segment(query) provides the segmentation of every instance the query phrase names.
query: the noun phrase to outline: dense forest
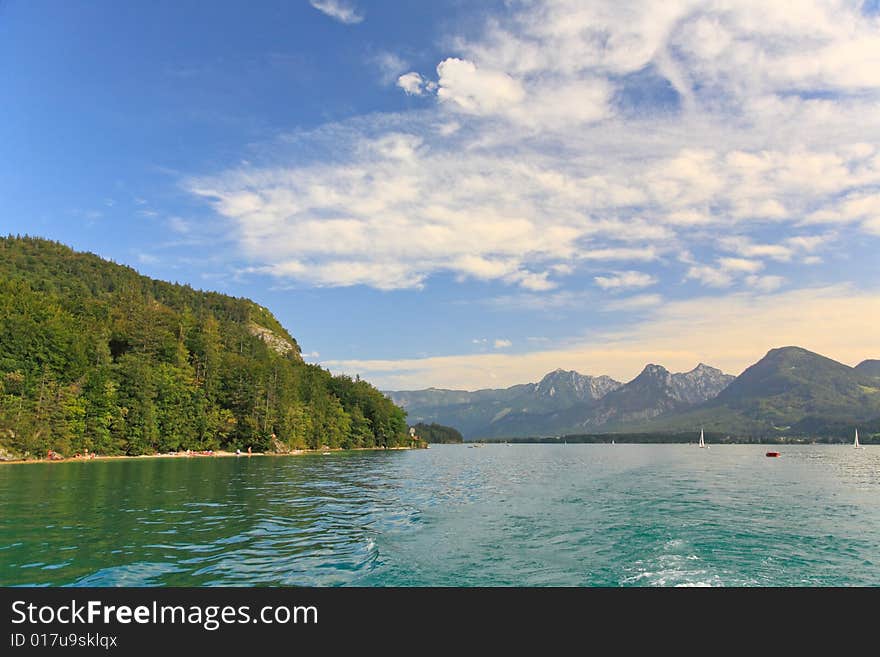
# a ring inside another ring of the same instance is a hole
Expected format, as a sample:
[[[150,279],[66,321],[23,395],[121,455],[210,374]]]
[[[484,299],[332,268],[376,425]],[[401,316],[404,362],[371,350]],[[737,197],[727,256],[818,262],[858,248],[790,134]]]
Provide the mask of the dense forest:
[[[299,346],[268,310],[249,300],[149,279],[128,268],[47,240],[25,237],[0,238],[0,453],[37,458],[52,450],[66,456],[87,450],[103,455],[130,455],[187,450],[252,448],[256,451],[284,451],[292,449],[387,447],[409,444],[404,412],[370,384],[356,377],[334,376],[320,367],[302,362]]]
[[[454,428],[434,423],[429,424],[419,423],[414,426],[418,438],[428,443],[442,444],[459,443],[463,443],[463,437],[461,433]]]

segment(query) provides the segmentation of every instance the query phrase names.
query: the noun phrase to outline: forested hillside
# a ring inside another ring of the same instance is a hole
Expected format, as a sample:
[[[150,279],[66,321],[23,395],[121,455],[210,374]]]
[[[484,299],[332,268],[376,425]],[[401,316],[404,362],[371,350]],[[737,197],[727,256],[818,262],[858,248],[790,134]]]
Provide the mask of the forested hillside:
[[[140,454],[181,450],[252,448],[257,451],[303,448],[395,446],[407,443],[405,413],[366,381],[333,375],[320,367],[303,363],[297,343],[268,310],[248,300],[149,279],[128,268],[47,240],[24,237],[0,238],[0,449],[19,455],[43,456],[51,449],[66,455],[86,450],[103,454]]]
[[[463,442],[463,436],[456,428],[441,425],[434,423],[428,424],[420,423],[413,426],[415,427],[417,437],[427,443],[444,444],[454,444]]]

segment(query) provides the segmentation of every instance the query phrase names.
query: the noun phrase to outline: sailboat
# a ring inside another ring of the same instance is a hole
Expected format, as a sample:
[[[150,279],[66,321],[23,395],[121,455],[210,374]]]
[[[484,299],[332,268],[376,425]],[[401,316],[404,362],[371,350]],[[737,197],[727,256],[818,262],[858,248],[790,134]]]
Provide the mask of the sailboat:
[[[859,442],[858,431],[857,427],[855,430],[855,435],[853,447],[856,449],[863,449]]]
[[[699,442],[699,447],[708,449],[710,447],[709,446],[705,444],[704,437],[703,429],[701,429],[701,432]]]

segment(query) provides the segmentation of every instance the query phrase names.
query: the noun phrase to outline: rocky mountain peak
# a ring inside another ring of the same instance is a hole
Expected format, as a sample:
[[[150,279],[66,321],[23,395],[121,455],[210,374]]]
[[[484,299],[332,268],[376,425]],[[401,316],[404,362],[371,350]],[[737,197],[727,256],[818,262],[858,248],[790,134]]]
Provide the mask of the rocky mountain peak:
[[[715,397],[734,380],[733,376],[724,374],[720,369],[701,363],[691,371],[684,373],[672,374],[671,379],[672,393],[673,397],[681,401],[691,404],[699,403]]]
[[[578,400],[592,400],[599,399],[610,391],[620,386],[621,384],[607,376],[594,377],[589,375],[583,375],[573,370],[566,370],[558,368],[543,377],[535,387],[535,395],[539,397],[554,397],[562,395]]]
[[[647,364],[643,370],[637,378],[638,379],[643,378],[662,379],[668,377],[670,373],[666,368],[660,365],[652,364]]]

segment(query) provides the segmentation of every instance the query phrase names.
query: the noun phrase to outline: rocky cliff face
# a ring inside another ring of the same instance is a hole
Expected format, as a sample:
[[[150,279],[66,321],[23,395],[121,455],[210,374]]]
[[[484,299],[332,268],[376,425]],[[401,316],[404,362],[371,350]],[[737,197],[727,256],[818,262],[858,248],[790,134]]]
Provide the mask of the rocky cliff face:
[[[695,369],[685,373],[671,374],[669,381],[673,397],[689,404],[696,404],[714,398],[732,382],[735,377],[724,373],[719,369],[700,363]]]
[[[679,411],[717,396],[735,377],[725,374],[719,370],[701,363],[695,369],[685,373],[670,373],[664,366],[648,364],[635,379],[610,391],[589,407],[573,407],[565,417],[569,424],[558,427],[557,431],[578,432],[611,430],[630,423],[646,421],[667,413]]]
[[[544,376],[534,389],[535,396],[539,398],[556,398],[565,397],[575,401],[594,400],[602,397],[609,392],[623,385],[605,375],[596,377],[588,375],[583,375],[575,371],[567,371],[560,368]]]
[[[251,335],[258,337],[276,352],[283,355],[295,351],[294,345],[271,330],[252,322],[248,325],[248,329]]]

